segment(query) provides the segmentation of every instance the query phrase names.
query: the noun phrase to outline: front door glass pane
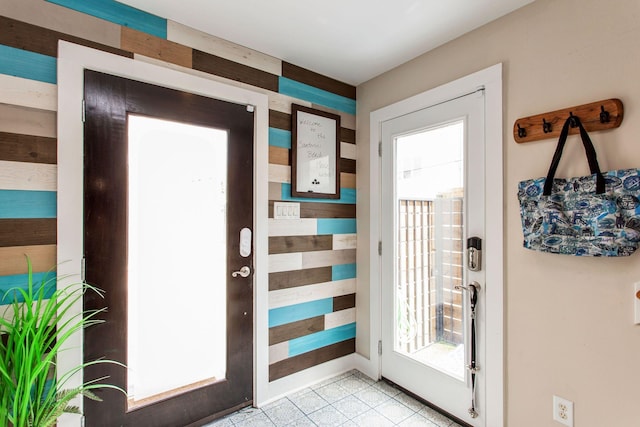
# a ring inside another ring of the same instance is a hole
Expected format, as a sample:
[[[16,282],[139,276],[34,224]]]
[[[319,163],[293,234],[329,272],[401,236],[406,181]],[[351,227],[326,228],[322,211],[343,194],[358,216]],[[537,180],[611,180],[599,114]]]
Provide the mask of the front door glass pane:
[[[396,194],[397,254],[395,300],[395,351],[463,381],[465,356],[462,294],[454,286],[462,284],[463,274],[464,121],[458,120],[409,135],[396,138]]]
[[[128,375],[127,394],[130,409],[164,399],[187,390],[224,379],[226,371],[226,319],[227,227],[226,223],[227,189],[227,131],[130,114],[128,118],[128,347],[127,355]]]

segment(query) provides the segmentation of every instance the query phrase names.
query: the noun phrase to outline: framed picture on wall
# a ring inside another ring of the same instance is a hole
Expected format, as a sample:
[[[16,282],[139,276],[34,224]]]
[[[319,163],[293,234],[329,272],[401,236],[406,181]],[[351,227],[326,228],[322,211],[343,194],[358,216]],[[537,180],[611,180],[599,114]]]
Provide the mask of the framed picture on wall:
[[[340,116],[330,113],[292,103],[292,153],[291,187],[292,197],[335,199],[340,199],[340,174],[338,168],[338,163],[340,156]]]

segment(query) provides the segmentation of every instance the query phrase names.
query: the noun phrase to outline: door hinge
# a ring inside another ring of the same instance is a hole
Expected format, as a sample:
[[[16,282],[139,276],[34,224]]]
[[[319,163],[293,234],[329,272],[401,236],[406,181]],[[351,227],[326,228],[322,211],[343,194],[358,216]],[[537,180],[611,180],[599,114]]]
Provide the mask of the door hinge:
[[[85,427],[85,417],[83,416],[81,416],[80,423],[81,427]]]
[[[378,151],[379,157],[382,157],[382,141],[380,141],[379,144]]]
[[[382,255],[382,241],[379,241],[378,244],[378,254],[381,255]]]
[[[86,106],[84,98],[82,101],[82,122],[85,123],[86,115]]]
[[[378,342],[378,355],[382,356],[382,342],[380,339]]]
[[[86,281],[86,258],[83,257],[81,260],[80,272],[81,280],[83,283]]]

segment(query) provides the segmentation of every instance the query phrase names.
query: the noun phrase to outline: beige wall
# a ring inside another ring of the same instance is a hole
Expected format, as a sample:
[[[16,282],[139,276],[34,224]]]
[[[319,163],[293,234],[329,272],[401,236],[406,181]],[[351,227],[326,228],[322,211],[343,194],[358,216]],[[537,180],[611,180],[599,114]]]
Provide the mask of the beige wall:
[[[576,427],[635,426],[640,424],[638,405],[640,401],[640,326],[633,325],[632,283],[640,280],[640,254],[618,259],[581,258],[537,253],[523,249],[516,190],[519,180],[545,175],[555,146],[552,139],[519,145],[514,142],[511,129],[517,118],[616,96],[624,102],[625,118],[620,129],[592,134],[603,170],[640,167],[640,0],[538,0],[532,4],[451,42],[358,87],[358,175],[365,178],[369,173],[369,113],[376,109],[500,62],[504,65],[504,116],[505,277],[506,395],[507,425],[511,427],[531,427],[558,426],[551,418],[552,394],[575,401],[575,423]],[[366,357],[369,347],[368,271],[358,269],[358,351]],[[358,263],[365,266],[369,255],[368,180],[358,180]],[[579,142],[571,140],[559,170],[559,176],[570,176],[588,173]]]

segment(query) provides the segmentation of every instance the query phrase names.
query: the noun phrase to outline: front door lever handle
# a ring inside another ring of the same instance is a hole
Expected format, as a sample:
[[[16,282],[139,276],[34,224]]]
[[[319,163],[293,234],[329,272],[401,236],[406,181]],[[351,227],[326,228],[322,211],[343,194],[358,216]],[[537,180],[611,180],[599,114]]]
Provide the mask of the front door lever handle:
[[[251,273],[251,271],[250,267],[246,266],[242,266],[239,271],[236,271],[232,273],[232,277],[236,278],[234,277],[240,276],[244,278],[248,277]]]

